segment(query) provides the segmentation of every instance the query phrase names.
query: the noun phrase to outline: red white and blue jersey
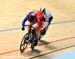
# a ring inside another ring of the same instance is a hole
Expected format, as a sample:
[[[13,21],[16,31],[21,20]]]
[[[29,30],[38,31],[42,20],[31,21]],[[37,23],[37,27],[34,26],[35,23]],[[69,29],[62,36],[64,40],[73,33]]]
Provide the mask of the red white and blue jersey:
[[[44,19],[44,17],[41,11],[33,10],[34,11],[30,11],[26,16],[22,22],[22,26],[23,28],[25,23],[28,19],[28,16],[34,13],[35,19],[34,21],[36,21],[36,25],[37,24],[34,29],[36,30],[34,31],[36,31],[41,28],[42,24],[42,22]]]

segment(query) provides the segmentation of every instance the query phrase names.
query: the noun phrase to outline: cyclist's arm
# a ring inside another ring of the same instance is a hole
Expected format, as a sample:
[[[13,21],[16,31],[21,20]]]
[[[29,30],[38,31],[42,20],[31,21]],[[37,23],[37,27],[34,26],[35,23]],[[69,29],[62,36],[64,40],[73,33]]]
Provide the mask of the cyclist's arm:
[[[33,13],[34,13],[34,11],[30,11],[23,20],[22,23],[22,28],[24,28],[25,22],[28,20],[28,16]]]
[[[23,19],[22,24],[22,28],[24,28],[25,23],[27,20],[28,15]]]

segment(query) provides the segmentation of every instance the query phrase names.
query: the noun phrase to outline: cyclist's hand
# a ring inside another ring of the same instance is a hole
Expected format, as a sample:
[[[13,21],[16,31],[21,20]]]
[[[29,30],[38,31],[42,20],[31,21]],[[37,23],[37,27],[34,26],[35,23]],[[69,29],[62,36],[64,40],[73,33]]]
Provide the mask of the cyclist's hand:
[[[23,31],[26,29],[23,27],[22,30]]]

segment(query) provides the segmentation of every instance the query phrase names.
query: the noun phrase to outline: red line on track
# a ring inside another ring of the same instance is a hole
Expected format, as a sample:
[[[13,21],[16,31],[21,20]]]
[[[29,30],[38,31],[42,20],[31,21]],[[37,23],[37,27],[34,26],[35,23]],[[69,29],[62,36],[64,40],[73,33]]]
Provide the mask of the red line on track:
[[[65,38],[53,41],[47,43],[47,44],[57,42],[70,39],[75,38],[75,37],[67,37],[69,38]],[[2,55],[15,52],[18,51],[19,51],[19,49],[15,49],[17,50],[14,50],[6,52],[0,53],[0,55]],[[46,43],[42,44],[39,44],[38,46],[46,44]],[[29,46],[29,48],[30,48],[30,47]]]

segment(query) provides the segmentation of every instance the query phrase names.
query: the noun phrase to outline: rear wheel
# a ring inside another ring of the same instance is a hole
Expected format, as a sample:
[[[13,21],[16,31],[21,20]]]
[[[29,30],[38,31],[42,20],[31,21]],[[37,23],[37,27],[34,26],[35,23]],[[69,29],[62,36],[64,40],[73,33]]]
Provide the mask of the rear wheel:
[[[32,41],[31,45],[31,49],[34,50],[34,48],[38,43],[38,41],[35,37]]]
[[[27,47],[28,43],[27,37],[26,39],[27,34],[25,34],[21,42],[20,47],[20,51],[22,54]]]
[[[34,44],[31,44],[31,49],[34,50]]]

